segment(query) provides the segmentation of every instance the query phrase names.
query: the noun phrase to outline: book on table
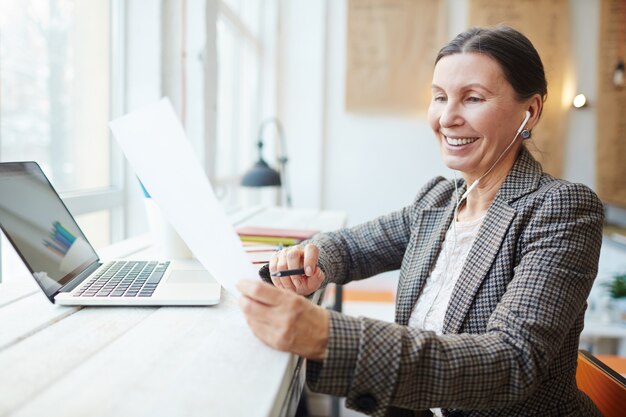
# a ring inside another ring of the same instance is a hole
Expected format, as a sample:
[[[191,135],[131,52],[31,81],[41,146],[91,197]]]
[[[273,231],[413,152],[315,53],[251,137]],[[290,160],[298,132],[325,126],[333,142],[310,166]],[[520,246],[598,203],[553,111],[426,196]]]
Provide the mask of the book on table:
[[[256,242],[269,243],[286,246],[297,244],[309,238],[318,233],[318,230],[306,229],[269,228],[268,227],[243,226],[236,229],[242,241],[247,242]]]

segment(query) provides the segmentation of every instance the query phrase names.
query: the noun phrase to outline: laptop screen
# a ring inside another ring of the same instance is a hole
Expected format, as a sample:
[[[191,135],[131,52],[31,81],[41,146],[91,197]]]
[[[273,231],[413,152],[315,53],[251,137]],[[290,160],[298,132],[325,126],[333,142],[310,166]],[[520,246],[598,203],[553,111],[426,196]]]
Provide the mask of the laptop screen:
[[[34,277],[49,298],[74,277],[99,258],[89,243],[62,201],[39,167],[35,162],[0,163],[0,225],[3,231]]]

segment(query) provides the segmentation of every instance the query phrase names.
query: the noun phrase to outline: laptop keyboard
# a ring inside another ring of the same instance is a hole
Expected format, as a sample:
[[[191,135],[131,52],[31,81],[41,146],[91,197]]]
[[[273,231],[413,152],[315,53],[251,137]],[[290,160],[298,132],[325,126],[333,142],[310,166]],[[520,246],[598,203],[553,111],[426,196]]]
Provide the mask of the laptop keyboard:
[[[73,294],[74,297],[151,297],[170,263],[169,261],[165,262],[149,261],[115,261],[107,264],[98,271],[98,273],[88,279],[85,285]]]

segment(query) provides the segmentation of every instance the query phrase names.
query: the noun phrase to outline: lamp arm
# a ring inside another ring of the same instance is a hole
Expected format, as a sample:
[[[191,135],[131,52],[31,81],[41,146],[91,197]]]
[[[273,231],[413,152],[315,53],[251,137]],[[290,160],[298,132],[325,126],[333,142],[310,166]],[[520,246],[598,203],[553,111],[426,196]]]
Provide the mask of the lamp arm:
[[[261,155],[263,143],[263,134],[265,127],[271,124],[275,125],[279,138],[280,154],[279,159],[281,174],[285,192],[287,206],[291,207],[292,203],[291,199],[291,195],[288,178],[286,171],[286,166],[288,161],[287,152],[286,141],[282,124],[278,118],[273,117],[262,122],[259,128],[258,139],[259,155]]]
[[[283,176],[283,181],[285,192],[286,201],[287,207],[292,207],[292,201],[291,197],[290,184],[286,170],[286,166],[288,161],[286,144],[286,140],[282,126],[280,122],[276,118],[276,124],[280,142],[281,150],[281,155],[279,159]]]

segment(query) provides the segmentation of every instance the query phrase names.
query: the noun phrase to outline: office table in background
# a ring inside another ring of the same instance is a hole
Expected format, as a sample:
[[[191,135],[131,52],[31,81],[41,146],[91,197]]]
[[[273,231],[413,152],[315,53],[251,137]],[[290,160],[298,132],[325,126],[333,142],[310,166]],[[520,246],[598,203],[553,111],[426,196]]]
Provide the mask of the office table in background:
[[[222,290],[222,303],[209,307],[109,307],[79,308],[55,306],[48,301],[29,275],[0,284],[0,416],[153,416],[228,416],[263,417],[293,414],[304,382],[304,373],[301,358],[268,348],[255,338],[248,328],[233,297]],[[345,226],[345,213],[313,210],[262,209],[257,207],[232,213],[230,217],[235,225],[252,225],[270,227],[331,230]],[[144,236],[115,244],[99,253],[103,260],[120,257],[151,258],[151,240]]]

